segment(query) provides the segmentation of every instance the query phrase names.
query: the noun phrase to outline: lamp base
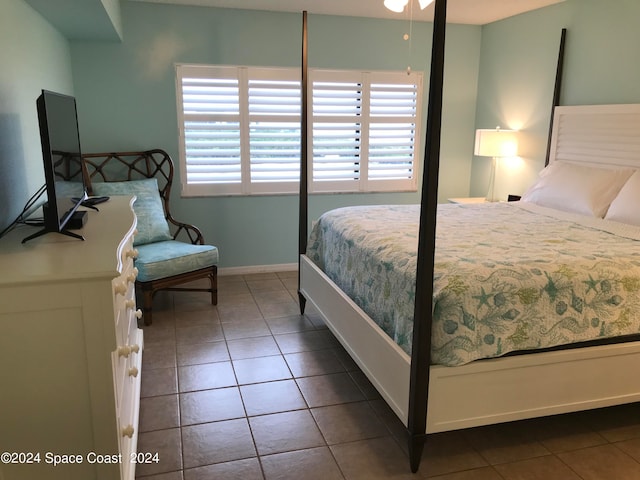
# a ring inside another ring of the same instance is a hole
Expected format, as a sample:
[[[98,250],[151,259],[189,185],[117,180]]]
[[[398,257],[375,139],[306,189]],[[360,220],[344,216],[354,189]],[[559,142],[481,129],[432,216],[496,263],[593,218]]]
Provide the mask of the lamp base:
[[[491,168],[490,172],[488,192],[485,198],[486,202],[495,202],[499,200],[495,198],[494,189],[495,185],[496,169],[497,158],[492,156]]]

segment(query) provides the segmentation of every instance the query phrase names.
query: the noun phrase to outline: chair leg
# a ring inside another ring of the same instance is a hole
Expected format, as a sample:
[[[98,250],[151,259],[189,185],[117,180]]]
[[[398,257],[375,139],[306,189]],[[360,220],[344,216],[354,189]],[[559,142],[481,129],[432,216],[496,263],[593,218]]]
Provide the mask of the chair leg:
[[[210,277],[211,291],[211,302],[213,305],[217,305],[218,301],[217,294],[217,266],[214,266],[212,272],[209,277]]]
[[[153,291],[151,287],[144,286],[142,287],[143,297],[143,317],[145,325],[152,325],[153,298]]]

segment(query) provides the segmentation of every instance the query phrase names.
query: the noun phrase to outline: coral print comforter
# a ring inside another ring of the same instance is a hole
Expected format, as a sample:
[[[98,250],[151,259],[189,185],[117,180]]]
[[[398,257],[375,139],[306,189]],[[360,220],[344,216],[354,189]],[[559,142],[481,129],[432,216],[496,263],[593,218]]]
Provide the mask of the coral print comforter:
[[[496,357],[509,352],[550,347],[595,339],[640,333],[640,228],[583,217],[518,202],[483,204],[445,204],[438,207],[435,261],[432,345],[432,363],[450,366],[461,365],[478,359]],[[325,214],[314,224],[306,254],[406,352],[410,355],[415,295],[415,280],[419,205],[343,207]]]

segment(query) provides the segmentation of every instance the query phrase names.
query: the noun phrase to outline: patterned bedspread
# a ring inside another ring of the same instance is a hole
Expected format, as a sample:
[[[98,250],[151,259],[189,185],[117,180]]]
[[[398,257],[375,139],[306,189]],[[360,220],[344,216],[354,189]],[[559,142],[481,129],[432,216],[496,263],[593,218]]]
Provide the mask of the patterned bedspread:
[[[432,337],[432,362],[449,366],[465,364],[477,359],[496,357],[512,351],[542,348],[601,338],[640,333],[640,228],[578,216],[518,202],[477,204],[444,204],[438,206],[434,285],[434,318]],[[409,354],[411,350],[419,209],[417,205],[342,207],[325,214],[314,224],[306,254],[392,338]]]

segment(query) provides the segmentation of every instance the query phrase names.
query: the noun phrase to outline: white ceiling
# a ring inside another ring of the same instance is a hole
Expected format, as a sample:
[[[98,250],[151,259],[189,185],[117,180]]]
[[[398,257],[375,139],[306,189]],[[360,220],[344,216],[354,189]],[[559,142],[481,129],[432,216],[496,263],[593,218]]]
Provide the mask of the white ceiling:
[[[383,0],[128,0],[159,3],[243,9],[290,12],[301,12],[305,10],[312,14],[367,17],[389,19],[408,19],[410,15],[410,8],[406,8],[404,13],[395,13],[388,10],[383,6]],[[565,1],[563,0],[448,0],[447,11],[447,19],[448,23],[473,24],[482,25],[522,13]],[[412,19],[418,21],[432,21],[434,8],[433,4],[421,12],[418,6],[417,0],[412,0]]]

